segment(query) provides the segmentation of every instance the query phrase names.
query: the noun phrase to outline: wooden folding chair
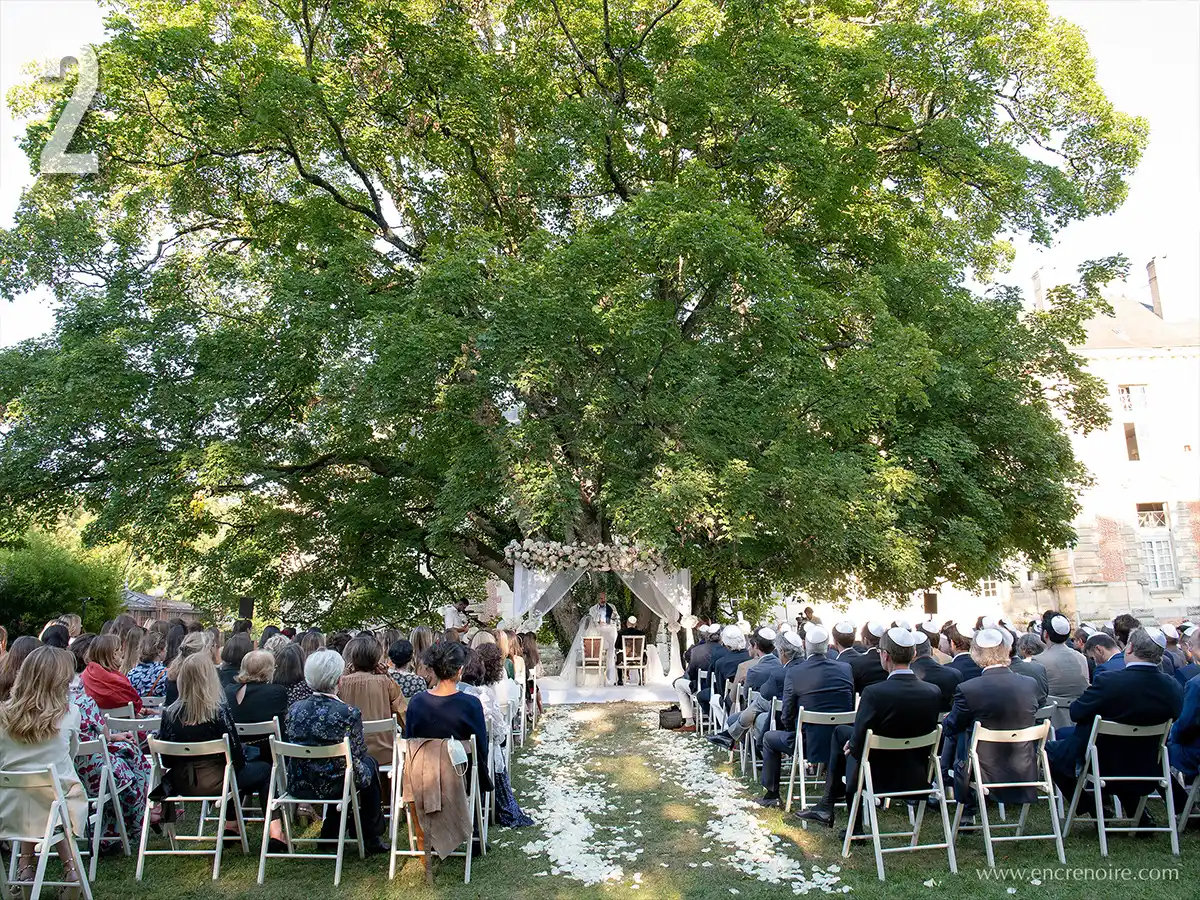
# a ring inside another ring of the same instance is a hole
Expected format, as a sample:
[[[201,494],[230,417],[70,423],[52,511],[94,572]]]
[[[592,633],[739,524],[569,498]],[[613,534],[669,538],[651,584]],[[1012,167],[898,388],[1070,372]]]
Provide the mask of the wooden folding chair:
[[[249,849],[240,802],[240,794],[232,761],[229,737],[225,735],[222,739],[191,743],[163,741],[153,737],[148,738],[152,769],[147,788],[146,806],[148,811],[152,802],[150,793],[162,783],[167,770],[162,758],[170,756],[173,760],[219,756],[224,760],[222,785],[219,794],[195,795],[172,794],[161,798],[164,804],[197,802],[216,805],[218,811],[215,835],[205,835],[205,818],[201,817],[196,835],[177,834],[174,822],[164,822],[164,829],[168,837],[170,850],[148,850],[150,815],[144,815],[135,880],[142,881],[146,857],[156,855],[214,855],[212,880],[219,878],[224,842],[224,825],[229,803],[233,804],[237,831],[244,854],[249,854]],[[215,849],[184,849],[181,844],[214,841]]]
[[[423,857],[427,882],[432,884],[432,851],[422,833],[419,840],[425,847],[418,848],[419,827],[412,806],[403,802],[403,790],[407,742],[399,739],[395,744],[393,768],[397,775],[393,778],[392,795],[393,810],[404,809],[408,840],[408,850],[401,850],[398,841],[399,814],[393,815],[390,835],[389,880],[395,879],[398,856]],[[486,855],[485,818],[479,788],[478,770],[479,760],[474,736],[464,743],[469,762],[469,776],[464,776],[468,805],[472,818],[472,836],[467,839],[465,850],[451,852],[451,856],[465,857],[464,883],[470,884],[473,849],[473,839],[477,834],[480,838],[480,856]]]
[[[842,851],[843,857],[849,857],[852,841],[870,839],[873,844],[879,881],[885,881],[883,857],[885,853],[906,852],[925,849],[946,849],[951,873],[957,874],[957,866],[943,780],[937,755],[942,729],[940,725],[926,735],[912,738],[888,738],[875,735],[872,730],[867,731],[865,746],[849,811],[849,819]],[[871,755],[894,751],[919,749],[928,748],[929,756],[926,783],[911,790],[877,793],[874,789]],[[883,833],[879,831],[877,802],[885,800],[919,798],[917,811],[910,831]],[[927,799],[936,802],[942,822],[944,841],[940,843],[918,844]],[[869,834],[856,835],[854,826],[860,805],[865,805],[865,817],[869,824]],[[910,838],[909,845],[882,848],[881,838]]]
[[[638,675],[638,684],[642,685],[645,681],[645,638],[641,636],[627,635],[622,638],[622,666],[623,678],[626,685],[631,683],[630,677],[635,671]]]
[[[257,883],[264,884],[267,859],[335,859],[334,886],[339,886],[342,872],[349,816],[353,816],[356,843],[360,858],[366,858],[352,752],[349,737],[334,745],[310,746],[284,742],[272,736],[270,742],[273,762],[265,813],[268,820],[277,812],[281,815],[287,849],[284,853],[269,853],[270,829],[264,824],[259,857]],[[342,759],[344,764],[342,794],[335,799],[298,798],[288,791],[286,762],[288,758],[307,761]],[[326,817],[333,806],[339,816],[338,838],[317,838],[298,837],[293,834],[289,807],[323,805]],[[330,844],[337,844],[333,853],[297,853],[294,848],[299,844]]]
[[[68,805],[63,793],[56,768],[52,765],[42,770],[20,772],[0,771],[0,794],[36,792],[34,803],[39,805],[52,796],[43,833],[37,834],[23,834],[12,823],[0,822],[0,840],[11,842],[11,858],[5,882],[12,887],[27,887],[31,889],[30,900],[38,900],[43,887],[79,888],[85,900],[92,900],[91,884],[72,830]],[[68,845],[75,870],[79,875],[79,883],[46,880],[46,871],[50,856],[55,853],[55,846],[62,839]],[[17,878],[21,843],[34,843],[37,861],[34,878],[30,881]]]
[[[1052,725],[1048,718],[1039,724],[1028,728],[1002,731],[985,728],[976,722],[973,728],[969,753],[970,779],[975,791],[987,859],[989,868],[995,866],[993,843],[1029,840],[1054,840],[1059,861],[1064,866],[1066,862],[1058,809],[1055,800],[1056,793],[1051,777],[1045,745]],[[1030,803],[1022,804],[1018,822],[994,825],[990,822],[986,800],[989,793],[1009,788],[1034,788],[1045,796],[1050,811],[1051,833],[1029,834],[1024,832]],[[985,779],[979,751],[979,744],[992,744],[1010,746],[1036,742],[1035,757],[1036,771],[1032,780],[1013,782],[990,782]],[[953,834],[956,841],[960,830],[964,805],[961,798],[957,805],[953,826]],[[1013,829],[1013,834],[997,836],[992,834],[993,829]]]
[[[99,762],[99,788],[95,796],[88,794],[89,812],[89,827],[91,831],[91,845],[89,853],[89,878],[95,881],[104,825],[106,808],[111,808],[111,814],[114,818],[123,854],[127,857],[131,855],[131,848],[119,801],[119,795],[106,739],[101,735],[96,740],[79,742],[74,758],[96,758]],[[84,791],[88,791],[86,780],[81,779]]]
[[[1094,721],[1085,753],[1085,768],[1077,780],[1066,818],[1064,833],[1068,834],[1074,821],[1096,821],[1101,856],[1108,857],[1107,833],[1156,832],[1169,832],[1172,854],[1178,856],[1180,852],[1174,805],[1171,798],[1171,776],[1167,745],[1168,736],[1173,722],[1144,726],[1124,725],[1097,717]],[[1111,789],[1122,784],[1137,785],[1154,785],[1163,792],[1168,820],[1168,826],[1142,827],[1138,825],[1147,804],[1149,793],[1141,794],[1136,808],[1131,816],[1111,819],[1114,821],[1129,821],[1131,825],[1115,826],[1108,824],[1103,808],[1102,793],[1104,789]],[[1103,735],[1131,740],[1156,741],[1161,774],[1119,775],[1101,772],[1101,762],[1098,742]],[[1078,803],[1085,788],[1093,790],[1095,817],[1077,815]]]
[[[798,773],[800,790],[800,811],[808,808],[808,789],[810,785],[814,787],[823,784],[824,779],[819,768],[811,779],[807,774],[807,760],[803,732],[803,724],[831,726],[844,725],[852,725],[856,714],[854,710],[839,712],[817,712],[799,707],[797,717],[794,751],[791,755],[791,762],[785,811],[791,811]]]

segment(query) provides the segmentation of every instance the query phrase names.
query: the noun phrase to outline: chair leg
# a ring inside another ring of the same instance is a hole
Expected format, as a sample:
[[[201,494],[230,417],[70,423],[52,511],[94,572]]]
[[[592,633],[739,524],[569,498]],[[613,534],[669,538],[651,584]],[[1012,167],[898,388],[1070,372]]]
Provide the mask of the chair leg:
[[[30,900],[38,900],[45,877],[45,873],[52,844],[52,836],[56,826],[58,815],[65,815],[56,800],[47,823],[47,827],[42,844],[42,849],[38,855],[34,881],[31,892]],[[66,833],[70,833],[68,825]]]
[[[1102,792],[1101,781],[1097,772],[1093,784],[1095,810],[1101,856],[1107,858],[1108,854],[1106,826],[1105,818],[1102,801]]]
[[[935,763],[935,781],[938,793],[938,804],[944,833],[946,839],[949,867],[952,874],[957,874],[958,871],[954,843],[949,837],[951,833],[950,830],[948,813],[946,807],[946,794],[940,765]]]
[[[144,873],[145,855],[148,842],[148,837],[150,826],[150,782],[147,787],[145,811],[142,818],[142,824],[139,842],[139,849],[135,876],[135,880],[141,882]]]
[[[263,832],[261,842],[257,881],[260,885],[264,883],[268,848],[270,833],[270,824],[272,809],[274,805],[276,780],[274,769],[269,778],[268,794],[265,802]]]
[[[64,808],[62,822],[64,835],[68,846],[71,859],[80,881],[80,890],[84,900],[93,900],[91,883],[92,879],[85,873],[82,857],[77,844],[72,834],[69,816]]]

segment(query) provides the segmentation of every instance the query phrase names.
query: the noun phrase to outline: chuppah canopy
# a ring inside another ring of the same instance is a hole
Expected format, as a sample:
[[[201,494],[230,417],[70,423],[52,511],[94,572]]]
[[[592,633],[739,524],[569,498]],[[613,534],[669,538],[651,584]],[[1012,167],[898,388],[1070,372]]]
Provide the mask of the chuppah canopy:
[[[619,541],[612,544],[578,545],[527,540],[523,542],[514,542],[506,548],[506,556],[514,566],[514,618],[538,622],[562,600],[583,575],[590,571],[608,571],[618,576],[640,600],[664,622],[672,638],[669,663],[664,672],[660,659],[659,666],[649,666],[647,682],[669,681],[683,674],[682,659],[676,634],[681,630],[680,620],[691,613],[691,593],[690,574],[687,569],[670,569],[657,553]],[[584,631],[581,627],[564,664],[564,674],[573,666]]]

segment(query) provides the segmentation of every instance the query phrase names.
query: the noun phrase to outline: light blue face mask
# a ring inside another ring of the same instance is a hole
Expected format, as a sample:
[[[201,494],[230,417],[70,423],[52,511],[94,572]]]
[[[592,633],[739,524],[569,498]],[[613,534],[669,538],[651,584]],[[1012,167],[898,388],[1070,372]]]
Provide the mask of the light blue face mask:
[[[468,760],[468,754],[464,745],[458,740],[454,738],[448,738],[446,746],[452,763],[456,768],[460,770],[460,774],[465,774],[465,770]]]

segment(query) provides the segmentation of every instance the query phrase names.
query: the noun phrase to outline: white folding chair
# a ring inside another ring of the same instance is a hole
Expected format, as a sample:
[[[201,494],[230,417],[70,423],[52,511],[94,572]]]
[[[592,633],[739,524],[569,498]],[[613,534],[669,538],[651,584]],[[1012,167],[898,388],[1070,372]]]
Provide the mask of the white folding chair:
[[[940,725],[926,735],[912,738],[889,738],[877,736],[869,729],[849,811],[849,821],[841,855],[848,858],[852,841],[870,839],[873,844],[879,881],[885,880],[883,854],[928,849],[946,849],[951,873],[957,874],[957,866],[946,802],[946,796],[937,753],[942,730]],[[878,756],[892,751],[913,750],[928,747],[929,760],[925,784],[911,790],[877,793],[874,789],[871,755],[873,750]],[[918,798],[917,811],[910,831],[883,833],[879,831],[877,802],[882,800]],[[918,844],[927,799],[936,801],[942,822],[944,839],[942,843]],[[869,834],[856,835],[854,826],[861,803],[865,808],[864,818],[868,821]],[[883,848],[881,838],[910,838],[908,845]]]
[[[364,739],[371,734],[387,734],[391,736],[390,742],[393,746],[399,738],[399,728],[397,716],[393,714],[391,718],[380,720],[368,720],[363,722]],[[379,764],[379,771],[382,787],[383,779],[391,777],[393,770],[393,763]],[[385,816],[390,815],[390,809],[386,790],[383,797],[384,812]]]
[[[1182,772],[1175,770],[1171,771],[1179,790],[1186,792],[1186,799],[1182,810],[1178,818],[1177,826],[1180,837],[1184,833],[1191,818],[1200,816],[1200,775],[1194,776],[1190,789]]]
[[[1064,866],[1066,862],[1058,810],[1055,800],[1056,792],[1051,778],[1045,745],[1052,725],[1048,719],[1029,728],[1010,730],[992,730],[975,723],[972,734],[968,757],[971,783],[975,791],[988,865],[994,869],[995,863],[993,843],[1028,840],[1054,840],[1059,861]],[[994,825],[990,822],[986,800],[991,792],[1010,788],[1033,788],[1045,795],[1050,812],[1051,832],[1030,835],[1024,832],[1030,803],[1022,804],[1018,822]],[[980,743],[1007,746],[1035,743],[1035,779],[1015,782],[991,782],[985,780],[979,749]],[[964,804],[959,797],[953,824],[953,834],[956,841],[960,830]],[[1012,829],[1015,833],[997,836],[992,834],[993,829]]]
[[[40,805],[52,796],[43,833],[23,834],[12,823],[0,822],[0,839],[11,842],[11,856],[5,883],[13,887],[27,887],[31,889],[30,900],[38,900],[43,887],[79,887],[85,900],[92,900],[91,885],[71,826],[69,808],[61,787],[56,768],[52,765],[45,769],[23,772],[0,771],[0,794],[36,792],[34,803]],[[49,858],[55,851],[55,844],[64,839],[69,848],[72,862],[80,882],[46,881],[46,871]],[[18,870],[20,847],[22,843],[34,844],[37,861],[34,878],[30,880],[18,879]]]
[[[630,677],[635,671],[638,675],[638,684],[642,685],[645,681],[645,638],[641,636],[635,636],[627,635],[622,638],[622,666],[623,678],[626,685],[631,683]]]
[[[693,711],[697,736],[702,736],[710,730],[711,718],[705,712],[700,703],[699,694],[710,686],[712,678],[708,670],[700,669],[697,673],[697,686],[692,696]]]
[[[854,710],[839,712],[817,712],[799,707],[797,717],[794,751],[791,755],[791,762],[785,811],[791,811],[797,778],[799,773],[800,799],[800,811],[808,808],[808,787],[822,785],[824,780],[819,768],[811,778],[807,773],[807,757],[804,743],[803,724],[828,726],[853,725],[856,714]]]
[[[1069,708],[1074,698],[1053,695],[1049,695],[1046,700],[1046,704],[1053,707],[1051,718],[1052,725],[1056,730],[1060,728],[1070,727],[1073,723],[1070,717]]]
[[[399,740],[395,742],[393,768],[397,775],[393,778],[392,801],[394,811],[403,808],[408,837],[408,850],[401,849],[398,842],[399,814],[393,815],[390,834],[389,871],[389,880],[395,879],[398,856],[424,857],[427,882],[432,880],[432,850],[426,838],[426,848],[418,850],[413,808],[403,801],[407,741]],[[486,855],[485,818],[479,789],[478,770],[479,762],[475,739],[473,735],[464,744],[470,763],[469,776],[464,776],[468,807],[471,812],[473,835],[465,841],[466,850],[453,852],[448,855],[465,857],[464,883],[470,883],[474,835],[480,835],[480,855]]]
[[[360,858],[366,858],[351,749],[349,738],[344,738],[340,743],[323,746],[309,746],[283,742],[272,736],[270,742],[273,761],[265,814],[269,820],[276,811],[281,815],[287,849],[285,853],[269,853],[270,829],[264,826],[261,844],[257,882],[264,884],[267,858],[335,859],[334,886],[339,886],[343,864],[348,818],[352,814],[355,827],[355,840]],[[328,800],[295,797],[288,791],[286,759],[311,761],[341,759],[344,765],[342,794],[337,798]],[[288,808],[301,805],[323,805],[327,816],[332,805],[340,816],[338,838],[304,838],[293,835]],[[323,844],[336,843],[336,850],[332,853],[298,853],[293,848],[299,844]]]
[[[113,708],[98,710],[103,718],[114,717],[124,719],[134,718],[136,714],[133,703],[129,703],[122,706]]]
[[[244,742],[256,743],[265,738],[269,740],[272,736],[278,739],[282,738],[281,727],[277,716],[268,721],[252,723],[237,723],[236,728],[239,736]],[[246,823],[265,823],[265,810],[261,811],[264,815],[248,815],[243,802],[243,818]],[[206,813],[202,807],[202,816]]]
[[[122,850],[125,856],[131,856],[130,844],[119,802],[119,796],[106,739],[101,735],[96,740],[80,742],[75,753],[76,760],[94,758],[99,762],[99,787],[95,796],[88,794],[89,812],[89,826],[91,830],[91,841],[89,867],[89,878],[95,881],[104,825],[106,808],[111,808],[111,814],[114,818]],[[87,794],[87,782],[81,778],[83,789]]]
[[[1074,821],[1096,821],[1101,856],[1108,857],[1107,833],[1154,832],[1169,832],[1172,854],[1178,856],[1180,852],[1174,805],[1171,798],[1171,776],[1167,746],[1168,736],[1173,722],[1169,720],[1163,724],[1142,726],[1125,725],[1096,717],[1088,741],[1083,772],[1078,777],[1066,818],[1064,832],[1068,835]],[[1118,775],[1101,772],[1101,761],[1098,743],[1101,735],[1129,740],[1156,741],[1161,774]],[[1149,793],[1141,794],[1137,805],[1131,816],[1108,819],[1103,811],[1102,794],[1104,789],[1112,790],[1122,784],[1155,785],[1163,792],[1168,820],[1167,826],[1139,827],[1139,823],[1148,801]],[[1095,817],[1077,815],[1078,803],[1085,788],[1092,789],[1095,806]],[[1112,826],[1108,821],[1130,821],[1130,825]]]
[[[143,707],[153,710],[160,710],[164,706],[165,696],[144,696],[142,699]]]
[[[588,674],[594,672],[602,686],[605,680],[606,663],[604,657],[604,640],[602,636],[583,636],[582,643],[582,655],[577,665],[577,669],[580,676],[576,682],[581,685],[586,685]]]
[[[162,716],[132,717],[120,717],[112,715],[105,717],[104,736],[106,740],[111,742],[114,734],[130,733],[136,736],[157,732],[161,726]]]
[[[148,811],[152,802],[150,793],[162,783],[168,769],[162,758],[169,757],[178,765],[180,760],[219,756],[223,759],[223,779],[219,794],[192,795],[170,794],[162,798],[163,804],[198,802],[216,805],[218,811],[215,835],[205,835],[205,820],[202,816],[196,835],[177,834],[174,822],[164,822],[163,827],[168,837],[170,848],[166,850],[152,850],[148,848],[150,817],[148,813],[143,818],[135,880],[142,881],[146,857],[156,855],[214,855],[212,880],[219,878],[225,836],[224,825],[229,804],[233,803],[235,820],[243,854],[250,853],[239,798],[240,794],[232,761],[229,737],[225,735],[222,739],[191,743],[163,741],[153,737],[148,738],[152,769],[147,788],[146,806]],[[184,849],[180,844],[214,841],[214,849]]]

